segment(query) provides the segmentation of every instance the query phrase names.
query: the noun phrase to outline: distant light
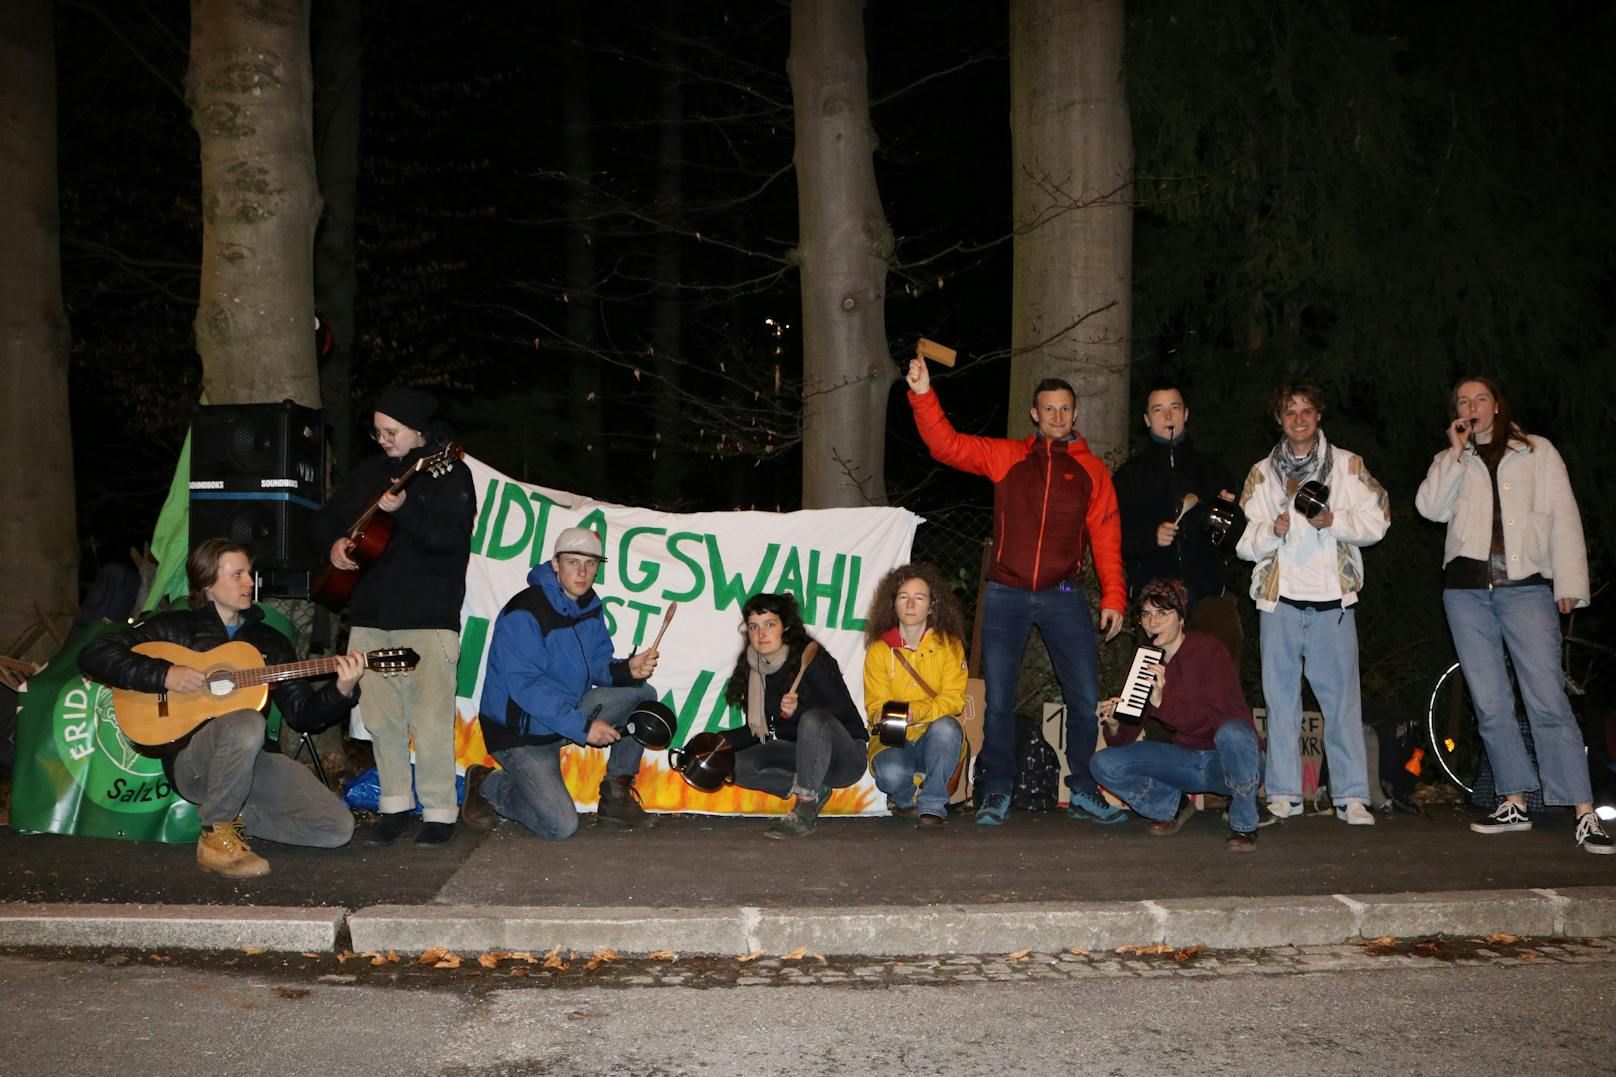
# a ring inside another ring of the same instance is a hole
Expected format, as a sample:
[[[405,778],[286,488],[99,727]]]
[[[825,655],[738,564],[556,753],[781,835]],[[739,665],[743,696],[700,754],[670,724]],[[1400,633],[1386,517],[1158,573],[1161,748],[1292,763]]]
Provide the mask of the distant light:
[[[1607,821],[1616,821],[1616,806],[1606,805],[1600,805],[1595,808],[1595,814],[1600,820]]]

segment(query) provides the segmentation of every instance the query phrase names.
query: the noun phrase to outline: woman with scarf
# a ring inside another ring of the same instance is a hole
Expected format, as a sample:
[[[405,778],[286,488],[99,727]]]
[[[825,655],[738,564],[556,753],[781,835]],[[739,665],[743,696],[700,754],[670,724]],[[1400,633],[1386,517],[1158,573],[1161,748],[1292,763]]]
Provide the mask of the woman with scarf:
[[[1540,789],[1546,804],[1574,806],[1576,844],[1589,853],[1610,854],[1615,846],[1594,815],[1584,740],[1565,693],[1560,661],[1562,641],[1558,615],[1589,604],[1589,573],[1580,516],[1562,459],[1548,439],[1528,434],[1515,422],[1495,380],[1468,376],[1457,384],[1450,399],[1455,416],[1446,429],[1448,446],[1436,455],[1416,495],[1416,507],[1425,518],[1448,525],[1444,553],[1444,607],[1460,664],[1476,710],[1478,726],[1502,800],[1490,815],[1470,825],[1479,834],[1531,830],[1524,793]],[[1538,763],[1534,769],[1519,729],[1505,652],[1519,683]]]
[[[887,745],[872,736],[869,755],[877,786],[889,799],[889,811],[900,817],[916,816],[916,826],[924,829],[940,827],[946,820],[950,794],[949,781],[964,757],[965,736],[958,717],[964,707],[968,673],[964,653],[964,617],[958,601],[934,565],[908,563],[887,574],[878,585],[867,617],[863,699],[873,730],[889,702],[907,706],[910,722],[903,745]]]
[[[813,830],[820,810],[832,789],[855,785],[866,772],[865,726],[843,680],[839,666],[826,649],[817,646],[805,669],[804,655],[812,641],[802,621],[794,598],[788,594],[761,593],[748,599],[742,610],[745,641],[726,690],[726,702],[743,710],[746,724],[721,734],[735,750],[734,784],[780,797],[795,796],[794,807],[765,833],[777,839],[801,837]]]

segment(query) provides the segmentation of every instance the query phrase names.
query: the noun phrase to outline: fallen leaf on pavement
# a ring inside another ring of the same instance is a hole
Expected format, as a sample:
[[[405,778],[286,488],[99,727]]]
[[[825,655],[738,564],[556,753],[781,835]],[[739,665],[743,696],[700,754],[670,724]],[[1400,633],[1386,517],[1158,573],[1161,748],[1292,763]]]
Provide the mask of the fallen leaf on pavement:
[[[439,969],[455,969],[461,967],[462,959],[458,954],[449,953],[441,960],[435,963],[433,967]]]
[[[1520,941],[1520,937],[1516,935],[1504,933],[1492,933],[1485,941],[1489,943],[1498,944],[1512,944]]]
[[[544,955],[548,958],[557,956],[563,947],[563,943],[559,941]]]
[[[245,954],[252,955],[263,954],[266,950],[262,947],[258,946],[247,946],[241,948],[241,952]]]
[[[1530,950],[1522,950],[1519,956],[1525,960],[1535,960],[1540,956],[1536,951]]]
[[[527,976],[529,973],[529,969],[524,966],[520,966],[518,967],[514,967],[509,970],[509,975],[513,977]]]
[[[573,1010],[568,1015],[568,1020],[577,1020],[586,1019],[589,1015],[586,1011],[578,1010]]]
[[[396,963],[400,961],[400,955],[394,950],[390,949],[385,956],[385,960],[388,962]]]
[[[479,955],[477,959],[479,965],[484,968],[491,969],[497,967],[500,957],[491,952]]]
[[[738,956],[736,959],[738,962],[745,963],[753,961],[763,956],[767,952],[763,949],[759,948],[748,954]]]
[[[794,961],[803,959],[806,955],[807,951],[805,946],[801,946],[797,948],[781,955],[782,960],[790,960]]]
[[[670,950],[659,950],[648,955],[650,960],[657,961],[670,961],[675,960],[676,956],[674,952]]]
[[[1019,961],[1026,960],[1031,952],[1030,948],[1026,948],[1011,953],[1008,955],[1010,959]]]
[[[387,958],[379,954],[375,954],[371,956],[370,964],[373,966],[379,966],[387,963]]]
[[[619,952],[612,948],[602,948],[596,950],[592,956],[595,959],[604,962],[611,962],[619,960],[620,956]]]
[[[564,970],[568,967],[566,963],[557,953],[552,953],[544,960],[544,968]]]
[[[1163,954],[1174,952],[1174,948],[1164,944],[1156,944],[1148,946],[1122,946],[1117,948],[1115,952],[1119,954],[1148,955]]]
[[[1375,947],[1382,948],[1394,946],[1398,941],[1395,936],[1381,936],[1376,938],[1367,940],[1355,940],[1357,944],[1366,947]]]
[[[151,960],[161,962],[171,961],[173,959],[169,956],[158,954],[151,954],[149,956]]]
[[[520,960],[532,965],[538,961],[530,951],[511,951],[506,953],[506,956],[513,960]]]
[[[1185,962],[1194,957],[1205,949],[1205,944],[1196,944],[1192,946],[1179,949],[1174,955],[1175,960],[1179,962]]]
[[[828,964],[828,961],[824,954],[816,953],[811,956],[822,964]]]
[[[319,953],[312,951],[306,951],[301,954],[303,957],[314,959],[320,957]]]
[[[355,955],[352,951],[344,950],[336,954],[339,964],[345,964],[347,960],[355,956]]]
[[[1073,946],[1068,948],[1069,952],[1075,955],[1085,957],[1090,957],[1094,956],[1091,952],[1078,947]]]
[[[448,952],[447,948],[439,946],[423,951],[418,958],[418,963],[426,965],[431,965],[442,959]]]

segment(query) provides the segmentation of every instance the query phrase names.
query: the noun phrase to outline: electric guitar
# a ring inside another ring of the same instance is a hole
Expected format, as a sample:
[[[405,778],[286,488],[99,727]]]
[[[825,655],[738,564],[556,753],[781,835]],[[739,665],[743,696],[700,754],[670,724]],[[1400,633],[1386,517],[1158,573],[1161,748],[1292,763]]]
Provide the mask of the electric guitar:
[[[203,671],[208,686],[201,692],[153,693],[112,687],[115,718],[126,739],[143,747],[162,747],[183,739],[209,719],[241,709],[261,710],[267,701],[270,684],[336,673],[338,661],[333,657],[266,666],[258,649],[246,641],[230,641],[203,653],[167,641],[150,641],[135,645],[132,652]],[[367,668],[387,676],[414,670],[420,656],[411,648],[391,648],[370,651],[365,658]]]
[[[388,495],[400,492],[422,471],[430,471],[436,478],[446,474],[465,453],[461,444],[450,442],[432,454],[422,456],[406,472],[373,498],[345,535],[351,544],[347,554],[359,567],[355,569],[340,569],[327,562],[316,573],[310,587],[310,599],[329,609],[339,610],[346,604],[366,571],[379,560],[398,527],[391,514],[379,511],[380,501]]]

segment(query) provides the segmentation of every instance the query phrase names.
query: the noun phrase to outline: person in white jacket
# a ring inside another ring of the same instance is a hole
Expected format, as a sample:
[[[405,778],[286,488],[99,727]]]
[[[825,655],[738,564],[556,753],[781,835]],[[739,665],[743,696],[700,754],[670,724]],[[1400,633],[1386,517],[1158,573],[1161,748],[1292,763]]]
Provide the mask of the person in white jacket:
[[[1248,523],[1237,545],[1238,556],[1256,563],[1249,591],[1258,608],[1268,746],[1265,780],[1269,811],[1278,819],[1302,813],[1300,744],[1303,674],[1323,709],[1330,792],[1337,817],[1350,825],[1374,825],[1370,811],[1354,606],[1364,582],[1360,549],[1380,541],[1390,524],[1388,496],[1357,455],[1330,444],[1319,427],[1323,415],[1322,390],[1310,383],[1281,386],[1272,399],[1273,413],[1283,435],[1271,453],[1249,469],[1240,501]],[[1305,496],[1319,492],[1308,483],[1324,484],[1323,500]]]
[[[1468,376],[1455,386],[1452,401],[1455,417],[1446,428],[1448,444],[1433,460],[1415,499],[1422,517],[1448,525],[1444,553],[1444,608],[1501,801],[1490,815],[1471,824],[1472,831],[1485,834],[1530,830],[1524,793],[1540,788],[1546,804],[1575,806],[1575,842],[1587,852],[1609,854],[1615,847],[1594,814],[1584,740],[1566,695],[1560,665],[1562,639],[1558,615],[1589,604],[1588,566],[1580,517],[1562,458],[1547,439],[1526,433],[1515,423],[1494,379]],[[1516,671],[1537,757],[1535,771],[1521,735],[1504,653]]]

